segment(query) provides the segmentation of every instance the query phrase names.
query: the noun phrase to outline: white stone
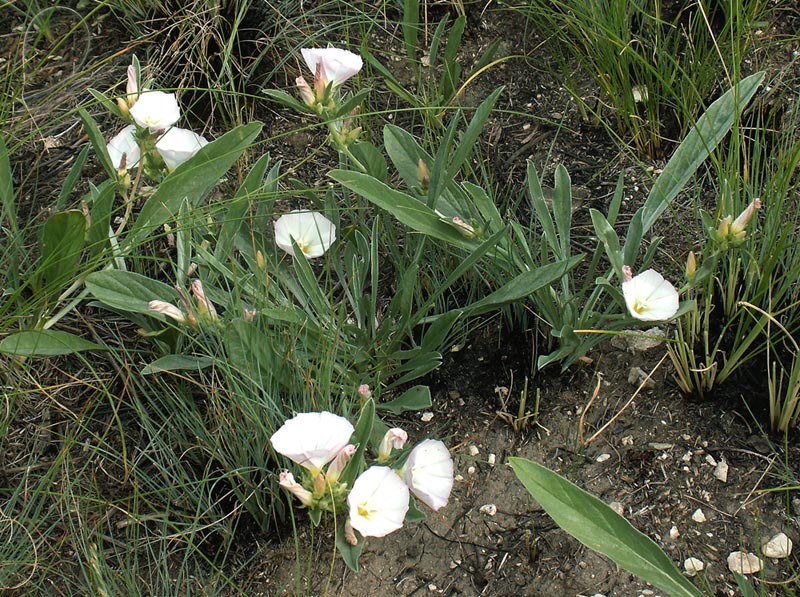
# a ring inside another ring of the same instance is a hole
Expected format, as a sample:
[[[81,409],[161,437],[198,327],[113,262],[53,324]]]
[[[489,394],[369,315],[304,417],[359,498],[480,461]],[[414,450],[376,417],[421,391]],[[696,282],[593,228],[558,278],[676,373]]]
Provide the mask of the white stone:
[[[477,456],[480,452],[479,448],[473,444],[471,445],[470,445],[468,449],[471,456]]]
[[[486,504],[481,506],[479,510],[480,513],[490,516],[495,516],[497,512],[497,506],[494,504]]]
[[[763,561],[754,554],[740,551],[735,551],[730,553],[727,559],[728,568],[733,572],[741,574],[753,574],[758,572],[762,569]]]
[[[425,411],[421,416],[421,421],[426,423],[431,421],[435,415],[431,412],[429,411]]]
[[[702,510],[703,509],[698,508],[691,516],[692,520],[698,523],[702,523],[706,522],[707,519],[705,515]]]
[[[729,467],[727,463],[723,457],[716,466],[713,473],[716,478],[723,483],[727,482]]]
[[[680,535],[680,533],[677,527],[678,526],[673,525],[670,529],[669,534],[670,538],[674,540],[676,540]]]
[[[624,515],[624,508],[622,504],[620,502],[616,501],[612,501],[612,502],[608,504],[611,509],[619,515],[622,516]]]
[[[704,569],[704,563],[700,560],[693,557],[688,557],[684,562],[684,568],[686,575],[692,577]]]
[[[762,548],[762,552],[764,556],[775,559],[787,558],[791,554],[793,543],[786,534],[781,532],[772,537]]]
[[[708,454],[707,454],[705,458],[705,460],[709,465],[713,466],[717,466],[717,462],[713,457],[712,455]]]
[[[596,462],[601,463],[606,461],[610,459],[611,455],[608,453],[602,453],[604,454],[600,454],[596,459]]]
[[[490,453],[488,456],[487,460],[489,465],[494,466],[496,462],[496,456],[494,453]]]
[[[475,466],[469,466],[467,470],[468,474],[471,475],[471,476],[476,474],[477,470]]]

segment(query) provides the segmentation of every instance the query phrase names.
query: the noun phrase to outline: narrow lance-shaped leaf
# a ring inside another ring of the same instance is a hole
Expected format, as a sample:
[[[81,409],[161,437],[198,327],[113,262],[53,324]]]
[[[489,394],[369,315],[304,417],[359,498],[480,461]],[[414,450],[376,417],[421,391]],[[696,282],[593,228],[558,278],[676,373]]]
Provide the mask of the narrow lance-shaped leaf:
[[[554,472],[534,462],[521,458],[512,457],[508,459],[517,477],[536,500],[561,528],[586,546],[610,558],[618,565],[664,591],[672,597],[702,597],[702,593],[687,579],[683,576],[670,559],[652,540],[633,527],[629,522],[601,501]]]

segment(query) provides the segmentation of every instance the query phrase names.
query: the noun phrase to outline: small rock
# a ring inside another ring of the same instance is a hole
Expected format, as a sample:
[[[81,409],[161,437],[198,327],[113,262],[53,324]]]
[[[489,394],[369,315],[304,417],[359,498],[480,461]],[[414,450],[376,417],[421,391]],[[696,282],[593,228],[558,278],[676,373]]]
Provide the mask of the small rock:
[[[454,479],[456,482],[460,482],[464,481],[464,477],[462,475],[458,474],[457,473],[454,477]]]
[[[477,471],[476,467],[474,466],[469,466],[467,470],[468,474],[471,476],[475,475]]]
[[[772,537],[762,548],[762,552],[764,556],[775,559],[787,558],[791,553],[793,545],[791,540],[786,534],[781,532]]]
[[[621,441],[623,446],[632,446],[634,443],[634,439],[632,435],[627,435],[629,436],[624,436]]]
[[[741,574],[751,574],[759,572],[761,569],[764,562],[754,554],[740,551],[735,551],[730,553],[727,559],[728,568],[733,572]]]
[[[655,388],[655,383],[652,378],[648,379],[648,374],[644,370],[639,367],[632,367],[629,371],[627,382],[630,384],[637,387],[643,384],[646,389]]]
[[[624,508],[622,504],[617,501],[613,501],[607,505],[620,516],[624,516]]]
[[[704,569],[704,563],[700,560],[693,557],[688,557],[684,562],[684,568],[686,575],[692,577]]]
[[[479,448],[473,444],[469,446],[468,450],[470,455],[473,456],[477,456],[480,452]]]
[[[672,540],[676,540],[680,535],[680,533],[677,527],[677,526],[674,525],[670,528],[669,535]]]
[[[709,465],[713,466],[717,466],[717,462],[713,457],[712,455],[708,454],[707,454],[705,458],[705,460]]]
[[[729,468],[724,458],[715,466],[714,473],[715,478],[724,483],[727,482],[728,472]]]
[[[461,563],[461,560],[451,560],[450,565],[449,564],[450,569],[455,569],[459,567]]]
[[[496,456],[494,453],[490,453],[487,458],[488,464],[492,466],[494,466],[496,462]]]
[[[670,443],[658,442],[651,442],[647,444],[652,449],[661,451],[662,450],[669,450],[674,448],[674,444]]]
[[[431,411],[427,411],[421,414],[421,421],[426,423],[431,421],[433,419],[434,415]]]
[[[438,588],[436,584],[432,583],[429,583],[427,587],[430,592],[437,592],[438,590]]]
[[[600,454],[596,459],[596,462],[601,463],[606,461],[610,459],[611,455],[607,453],[602,453],[604,454]]]
[[[796,497],[795,496],[792,500],[791,504],[792,508],[793,511],[796,516],[800,516],[800,498]]]
[[[497,506],[494,504],[486,504],[481,506],[479,510],[480,513],[490,516],[495,516],[497,512]]]
[[[692,514],[691,519],[698,523],[702,523],[706,522],[707,519],[702,509],[699,508]]]

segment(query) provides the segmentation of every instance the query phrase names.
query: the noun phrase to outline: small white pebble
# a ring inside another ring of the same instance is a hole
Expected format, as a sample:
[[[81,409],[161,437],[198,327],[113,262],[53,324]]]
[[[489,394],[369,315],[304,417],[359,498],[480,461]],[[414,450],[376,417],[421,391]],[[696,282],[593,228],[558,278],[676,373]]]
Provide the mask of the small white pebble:
[[[676,540],[680,535],[680,533],[677,527],[678,526],[673,525],[670,529],[669,534],[670,538],[674,540]]]
[[[458,474],[454,476],[454,481],[459,482],[460,482],[464,481],[464,477],[462,475]]]
[[[717,462],[713,457],[712,455],[708,454],[705,456],[705,460],[709,465],[713,466],[717,466]]]
[[[610,459],[611,455],[607,453],[602,453],[604,454],[600,454],[596,459],[596,462],[601,463],[606,461]]]
[[[469,446],[468,450],[470,455],[473,456],[477,456],[480,452],[479,448],[473,444]]]
[[[494,504],[486,504],[481,506],[479,510],[480,513],[490,516],[495,516],[497,512],[497,506]]]
[[[435,415],[431,412],[429,411],[425,411],[421,416],[421,421],[426,423],[431,421]]]
[[[762,548],[762,552],[764,556],[775,559],[787,558],[791,554],[793,545],[791,540],[785,533],[781,532],[772,537]]]
[[[729,467],[724,458],[719,461],[714,470],[714,474],[715,478],[724,483],[727,482]]]
[[[700,560],[693,557],[688,557],[684,562],[684,568],[686,575],[692,577],[704,569],[704,563]]]
[[[490,453],[487,458],[488,462],[488,464],[494,466],[496,462],[496,456],[494,453]]]
[[[707,519],[705,515],[702,510],[702,509],[699,508],[692,514],[691,519],[698,523],[702,523],[706,522]]]
[[[755,554],[739,551],[735,551],[730,553],[727,559],[728,566],[731,571],[741,574],[751,574],[759,572],[761,570],[763,563]]]
[[[612,502],[608,504],[611,509],[619,515],[622,516],[624,515],[624,508],[622,504],[620,502],[616,501],[612,501]]]
[[[427,585],[427,587],[430,592],[437,592],[438,590],[437,584],[431,583]]]
[[[451,560],[450,565],[450,569],[456,569],[461,564],[461,560]]]
[[[475,475],[476,471],[477,470],[475,466],[469,466],[467,470],[468,474],[472,476],[473,475]]]

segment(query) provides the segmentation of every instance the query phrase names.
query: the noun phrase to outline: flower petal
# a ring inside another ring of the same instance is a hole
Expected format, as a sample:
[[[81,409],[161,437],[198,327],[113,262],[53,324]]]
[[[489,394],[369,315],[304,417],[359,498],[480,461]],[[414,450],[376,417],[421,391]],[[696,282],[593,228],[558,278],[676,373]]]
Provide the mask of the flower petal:
[[[204,137],[189,130],[176,127],[172,127],[157,140],[156,144],[156,148],[164,161],[170,172],[192,157],[204,146],[209,142]]]
[[[634,318],[645,321],[658,321],[671,318],[677,311],[679,306],[679,297],[677,292],[670,282],[666,281],[661,274],[652,269],[648,269],[622,284],[623,293],[629,312]]]
[[[414,495],[431,508],[436,511],[448,503],[453,484],[453,478],[454,468],[452,458],[445,444],[438,440],[425,439],[414,448],[408,458],[401,472],[407,484]]]
[[[180,117],[180,111],[175,94],[158,91],[148,91],[140,94],[136,102],[130,109],[130,115],[139,127],[146,128],[153,132],[165,130],[174,124]]]
[[[402,527],[409,505],[409,489],[393,469],[382,466],[372,466],[356,479],[347,498],[351,526],[365,536],[382,537]]]
[[[272,436],[270,440],[275,450],[298,464],[311,470],[313,475],[318,474],[322,467],[336,457],[339,452],[346,447],[355,428],[347,419],[326,411],[314,413],[301,413],[288,420]]]
[[[315,74],[317,69],[317,64],[321,64],[321,75],[326,85],[330,83],[334,87],[339,86],[360,71],[364,63],[360,56],[347,50],[336,48],[320,48],[316,49],[304,48],[300,50],[310,71]]]
[[[309,259],[322,256],[336,239],[336,228],[334,224],[318,212],[314,212],[295,210],[280,217],[274,224],[276,244],[287,253],[292,254],[292,239],[298,245],[305,257]]]
[[[107,149],[113,165],[118,171],[121,167],[123,153],[126,157],[125,165],[126,169],[130,169],[138,165],[140,157],[140,149],[135,136],[136,129],[135,125],[128,125],[119,133],[108,142]]]

